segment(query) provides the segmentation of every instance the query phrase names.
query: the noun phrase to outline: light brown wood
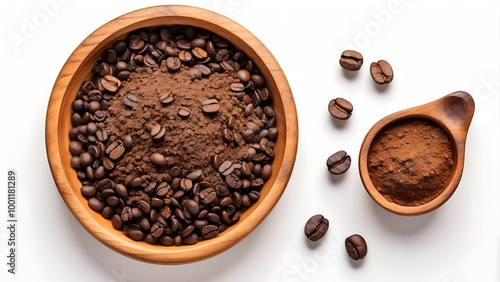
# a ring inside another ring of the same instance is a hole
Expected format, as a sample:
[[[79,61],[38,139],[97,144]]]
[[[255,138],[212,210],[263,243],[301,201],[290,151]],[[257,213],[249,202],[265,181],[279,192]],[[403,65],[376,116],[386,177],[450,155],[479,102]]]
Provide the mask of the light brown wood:
[[[361,146],[359,157],[359,170],[362,182],[369,195],[382,207],[396,214],[410,216],[425,214],[438,208],[449,199],[456,189],[460,181],[463,171],[464,166],[465,146],[468,130],[474,113],[475,107],[474,101],[471,95],[463,91],[459,91],[448,95],[429,103],[394,113],[378,121],[368,132]],[[373,184],[369,176],[368,167],[368,153],[372,142],[376,135],[387,125],[393,122],[408,118],[424,118],[434,121],[444,129],[449,137],[452,144],[453,158],[454,163],[452,169],[452,175],[445,189],[438,197],[427,203],[419,206],[411,207],[399,205],[389,201],[382,195],[378,191]]]
[[[146,262],[162,264],[179,264],[193,262],[211,257],[224,251],[238,243],[261,223],[279,200],[290,178],[295,161],[298,143],[298,125],[296,109],[290,86],[279,64],[267,48],[251,33],[242,26],[223,16],[207,10],[186,6],[168,5],[142,9],[121,16],[105,24],[90,35],[76,48],[63,67],[54,85],[47,110],[46,123],[46,147],[50,168],[58,190],[72,213],[85,229],[105,245],[118,252],[129,257]],[[70,165],[70,160],[68,131],[71,127],[70,117],[71,105],[82,82],[90,78],[93,62],[118,39],[124,38],[128,33],[142,27],[151,27],[176,24],[200,27],[218,34],[228,40],[254,60],[267,82],[273,97],[279,134],[275,147],[275,158],[272,165],[274,173],[262,189],[260,200],[243,213],[239,222],[229,228],[214,239],[202,241],[192,246],[168,247],[133,241],[111,226],[111,222],[89,208],[86,200],[80,194],[81,185]]]

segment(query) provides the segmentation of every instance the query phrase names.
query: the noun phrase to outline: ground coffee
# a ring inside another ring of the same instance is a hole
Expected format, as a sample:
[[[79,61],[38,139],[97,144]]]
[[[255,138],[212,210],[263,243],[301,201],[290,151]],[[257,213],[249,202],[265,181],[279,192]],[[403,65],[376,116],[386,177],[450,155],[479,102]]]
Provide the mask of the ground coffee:
[[[369,174],[372,181],[379,192],[389,201],[406,206],[414,206],[421,205],[430,201],[439,195],[445,187],[451,175],[453,163],[453,156],[451,143],[445,131],[438,125],[430,120],[422,119],[406,119],[391,124],[381,131],[374,139],[369,150],[368,156]]]
[[[265,80],[253,61],[223,38],[205,30],[187,26],[166,26],[154,29],[141,29],[128,34],[126,38],[115,42],[93,66],[94,75],[91,80],[83,82],[72,105],[70,140],[71,164],[82,182],[81,193],[88,201],[89,207],[111,221],[113,227],[124,232],[130,238],[153,244],[173,245],[194,244],[201,240],[214,238],[229,226],[239,221],[243,212],[260,198],[260,191],[272,174],[272,162],[274,158],[274,143],[278,135],[272,97]]]

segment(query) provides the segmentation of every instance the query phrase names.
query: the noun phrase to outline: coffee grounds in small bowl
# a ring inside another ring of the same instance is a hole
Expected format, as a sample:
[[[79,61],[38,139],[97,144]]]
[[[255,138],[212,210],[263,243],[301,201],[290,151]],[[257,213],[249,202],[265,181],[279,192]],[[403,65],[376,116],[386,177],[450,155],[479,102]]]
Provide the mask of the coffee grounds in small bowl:
[[[405,119],[389,125],[380,132],[373,140],[368,153],[368,169],[371,180],[376,188],[388,201],[405,206],[417,206],[429,202],[438,196],[445,188],[452,174],[453,162],[452,146],[447,134],[440,126],[430,120],[422,119]]]

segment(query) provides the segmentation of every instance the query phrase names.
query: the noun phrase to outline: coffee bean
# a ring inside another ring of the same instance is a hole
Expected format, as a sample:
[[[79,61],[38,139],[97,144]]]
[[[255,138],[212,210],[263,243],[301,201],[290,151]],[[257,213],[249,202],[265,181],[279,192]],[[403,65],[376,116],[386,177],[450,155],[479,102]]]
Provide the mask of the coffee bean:
[[[246,83],[250,80],[251,74],[246,69],[242,69],[237,72],[237,77],[240,81],[242,83]]]
[[[267,164],[262,167],[261,176],[264,180],[266,180],[270,178],[272,174],[272,166],[269,164]]]
[[[322,238],[326,233],[328,229],[329,225],[329,221],[322,215],[319,214],[312,216],[307,222],[304,229],[305,234],[309,240],[314,241],[316,241]]]
[[[150,230],[150,234],[155,238],[159,238],[162,234],[163,235],[164,230],[164,226],[158,222],[157,222],[155,223],[154,223]]]
[[[136,104],[137,106],[138,101],[137,97],[131,94],[128,94],[124,99],[124,104],[130,108],[133,108]]]
[[[114,168],[114,164],[109,158],[105,157],[102,158],[102,163],[104,168],[109,171],[113,169]]]
[[[94,117],[97,122],[103,122],[106,118],[106,112],[102,110],[101,110],[94,112]]]
[[[348,254],[351,259],[356,260],[362,259],[366,256],[367,252],[367,245],[365,239],[361,236],[357,234],[355,234],[346,238],[345,242],[346,250]]]
[[[168,105],[173,102],[174,98],[174,96],[173,95],[169,93],[167,93],[163,94],[160,98],[160,103],[164,105]]]
[[[232,162],[228,160],[228,161],[223,162],[218,169],[221,174],[225,176],[229,175],[230,174],[234,171],[234,167]]]
[[[234,141],[234,135],[232,131],[230,129],[226,128],[224,128],[222,134],[222,138],[224,142],[229,143],[233,141]]]
[[[199,239],[197,234],[196,233],[192,233],[187,236],[182,238],[182,242],[187,245],[192,245],[197,243]]]
[[[133,216],[132,212],[132,208],[128,206],[125,206],[122,210],[121,215],[121,219],[123,222],[127,222],[131,220],[132,220]]]
[[[352,104],[348,101],[342,98],[335,98],[337,99],[332,99],[329,103],[328,108],[331,115],[336,118],[341,119],[347,119],[351,116],[353,109],[353,108]]]
[[[196,64],[196,65],[192,67],[195,68],[199,70],[200,70],[201,74],[205,77],[209,76],[212,72],[210,68],[202,64]]]
[[[351,162],[351,157],[347,155],[346,151],[341,150],[331,155],[328,159],[326,164],[329,172],[335,175],[343,174],[344,173],[349,169]]]
[[[234,174],[230,174],[225,177],[225,181],[228,186],[234,189],[240,189],[242,185],[242,183],[238,176],[237,176]]]
[[[125,135],[123,140],[123,144],[126,150],[130,151],[133,147],[133,140],[131,136],[129,135]]]
[[[135,230],[132,230],[128,233],[129,237],[136,241],[138,241],[142,240],[144,236],[143,232],[137,229],[133,229]]]
[[[215,99],[206,99],[202,104],[202,111],[206,114],[214,114],[218,112],[220,108],[220,106],[217,100]]]
[[[186,178],[182,178],[180,183],[180,187],[183,191],[187,191],[191,190],[191,189],[193,185],[191,180]]]
[[[186,178],[194,182],[198,182],[200,180],[203,173],[204,172],[200,169],[197,169],[191,172],[187,175],[186,174]]]
[[[182,118],[186,118],[189,117],[190,113],[190,109],[186,107],[180,107],[178,111],[178,115]]]
[[[342,68],[343,68],[350,71],[358,71],[361,67],[363,63],[363,58],[361,54],[359,52],[350,50],[345,50],[341,55],[339,62]]]
[[[83,152],[83,148],[82,144],[76,141],[71,141],[69,145],[69,149],[70,153],[74,156],[79,155]]]
[[[220,49],[215,55],[215,60],[217,63],[221,63],[221,62],[229,59],[229,53],[227,49]]]
[[[203,203],[208,204],[212,202],[216,199],[217,195],[216,194],[215,189],[211,188],[207,188],[200,191],[199,195],[200,199]]]
[[[203,60],[207,59],[208,55],[206,51],[199,47],[194,47],[191,51],[192,54],[194,58],[198,61],[205,61]]]
[[[203,237],[203,238],[208,239],[214,238],[219,234],[219,230],[217,226],[215,225],[206,225],[201,229],[201,233]]]
[[[104,208],[105,206],[103,202],[94,197],[88,199],[88,204],[91,209],[96,212],[101,212]]]
[[[83,197],[84,196],[86,198],[91,198],[96,196],[97,191],[95,187],[93,186],[83,185],[80,190]]]
[[[373,62],[370,67],[370,72],[373,79],[376,83],[381,84],[385,84],[389,83],[393,80],[394,74],[391,66],[387,61],[383,60],[379,60],[377,63]]]
[[[191,81],[193,81],[197,79],[200,80],[202,78],[202,74],[200,70],[196,68],[192,68],[187,72],[187,76],[190,77]]]
[[[151,136],[152,136],[154,140],[159,140],[165,136],[166,131],[165,127],[161,126],[160,124],[156,124],[152,129],[151,132]]]
[[[97,179],[101,179],[105,177],[106,175],[105,169],[104,166],[99,166],[95,169],[94,173],[95,171],[95,178]]]
[[[81,154],[79,158],[79,163],[81,167],[86,167],[90,165],[94,160],[94,159],[90,153],[86,152],[85,152]]]
[[[161,166],[163,166],[167,164],[167,161],[166,157],[159,153],[153,153],[150,157],[150,161],[155,164]]]
[[[106,75],[100,79],[100,82],[103,88],[108,91],[113,93],[116,92],[121,85],[121,81],[117,78],[111,75]]]
[[[190,199],[185,199],[182,203],[182,204],[187,210],[191,215],[195,215],[198,214],[199,210],[199,208],[198,204],[194,201]]]
[[[242,92],[244,89],[244,85],[241,83],[234,83],[230,85],[230,90],[234,92]]]
[[[116,160],[122,157],[125,152],[125,147],[124,147],[122,142],[120,141],[114,141],[106,150],[106,152],[111,160]]]
[[[167,59],[167,68],[169,72],[176,72],[180,69],[181,65],[181,60],[177,57],[170,57],[168,58]]]
[[[121,219],[120,215],[116,214],[114,214],[112,218],[112,226],[117,230],[122,230],[123,226],[123,221]]]

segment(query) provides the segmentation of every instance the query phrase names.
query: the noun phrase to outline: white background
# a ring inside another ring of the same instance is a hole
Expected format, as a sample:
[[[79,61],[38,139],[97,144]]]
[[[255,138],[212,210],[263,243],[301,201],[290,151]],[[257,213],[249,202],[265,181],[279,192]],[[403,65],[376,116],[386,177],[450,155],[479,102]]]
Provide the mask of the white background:
[[[53,84],[66,59],[84,38],[104,23],[120,15],[142,7],[168,3],[172,1],[100,1],[41,0],[3,2],[0,14],[1,44],[1,76],[0,216],[0,281],[191,281],[494,281],[499,281],[500,203],[498,179],[499,171],[499,2],[486,0],[412,1],[385,0],[369,1],[259,1],[228,0],[186,1],[182,3],[206,8],[225,15],[246,27],[268,47],[283,68],[293,91],[299,117],[299,148],[294,173],[283,196],[268,218],[250,235],[233,248],[211,259],[187,265],[171,266],[153,265],[132,260],[108,249],[85,231],[71,214],[59,195],[51,176],[45,152],[44,135],[45,112]],[[431,101],[457,90],[467,90],[476,100],[476,112],[468,135],[465,169],[461,183],[452,198],[441,208],[429,214],[416,217],[402,217],[387,212],[373,202],[362,186],[357,168],[357,156],[364,135],[375,122],[387,114]],[[18,171],[18,275],[7,274],[6,175],[9,167]],[[321,212],[331,221],[327,236],[315,244],[308,243],[302,231],[308,217]],[[388,87],[376,87],[369,74],[369,63],[383,58],[391,63],[395,72],[395,80]],[[363,234],[369,246],[368,256],[361,262],[353,263],[347,256],[343,244],[345,237],[355,233]],[[333,177],[326,170],[325,162],[329,154],[345,149],[353,158],[351,169],[343,176]],[[360,51],[366,60],[363,68],[354,75],[346,75],[337,63],[340,53],[348,47]],[[327,111],[328,101],[342,96],[354,104],[353,116],[345,122],[334,121]]]

